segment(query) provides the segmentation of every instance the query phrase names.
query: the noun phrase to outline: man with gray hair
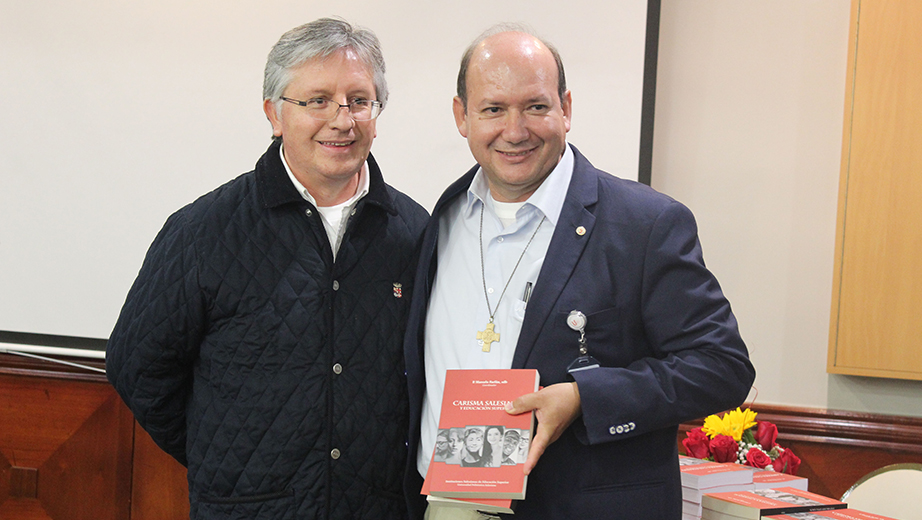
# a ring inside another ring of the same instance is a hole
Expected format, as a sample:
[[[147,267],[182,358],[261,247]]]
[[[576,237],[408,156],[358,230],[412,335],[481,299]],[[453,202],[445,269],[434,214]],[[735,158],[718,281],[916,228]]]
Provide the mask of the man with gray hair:
[[[402,346],[418,243],[428,215],[423,208],[385,183],[371,152],[376,120],[387,101],[384,60],[375,34],[339,19],[326,18],[292,29],[271,49],[265,71],[263,109],[272,126],[273,142],[253,169],[172,214],[155,240],[129,293],[107,347],[107,376],[154,442],[188,468],[191,519],[403,519],[407,514],[401,491],[406,456],[407,402]]]

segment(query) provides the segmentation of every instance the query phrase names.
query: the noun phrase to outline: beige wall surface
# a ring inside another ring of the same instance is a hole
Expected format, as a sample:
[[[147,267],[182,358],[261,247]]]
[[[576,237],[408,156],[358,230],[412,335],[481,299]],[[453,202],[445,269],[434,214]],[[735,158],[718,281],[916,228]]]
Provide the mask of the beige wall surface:
[[[706,261],[718,278],[732,304],[758,373],[752,397],[764,403],[922,416],[922,382],[905,381],[826,374],[826,361],[843,120],[850,0],[782,0],[765,2],[662,0],[652,180],[654,187],[687,204],[696,215]]]

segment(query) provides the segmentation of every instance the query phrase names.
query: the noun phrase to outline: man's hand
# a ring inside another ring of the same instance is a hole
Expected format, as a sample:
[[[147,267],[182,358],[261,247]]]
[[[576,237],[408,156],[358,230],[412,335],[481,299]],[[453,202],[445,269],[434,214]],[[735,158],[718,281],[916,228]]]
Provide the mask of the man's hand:
[[[576,382],[554,384],[542,389],[537,392],[520,396],[506,410],[509,414],[516,415],[534,410],[537,418],[537,428],[529,449],[527,459],[524,466],[524,472],[527,476],[532,470],[548,446],[559,438],[566,429],[581,414],[581,403],[578,388]]]

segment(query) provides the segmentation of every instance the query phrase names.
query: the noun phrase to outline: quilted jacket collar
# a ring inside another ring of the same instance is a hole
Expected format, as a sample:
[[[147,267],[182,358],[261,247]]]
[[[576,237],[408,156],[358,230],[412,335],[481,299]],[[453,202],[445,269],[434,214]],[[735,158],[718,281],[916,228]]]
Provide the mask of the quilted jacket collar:
[[[292,184],[282,163],[279,151],[281,141],[274,141],[258,161],[255,170],[257,189],[260,202],[265,208],[274,208],[285,204],[302,202],[304,200]],[[369,154],[367,161],[369,168],[369,193],[363,198],[362,202],[379,206],[392,215],[396,215],[397,211],[391,194],[389,194],[380,170],[373,156]]]

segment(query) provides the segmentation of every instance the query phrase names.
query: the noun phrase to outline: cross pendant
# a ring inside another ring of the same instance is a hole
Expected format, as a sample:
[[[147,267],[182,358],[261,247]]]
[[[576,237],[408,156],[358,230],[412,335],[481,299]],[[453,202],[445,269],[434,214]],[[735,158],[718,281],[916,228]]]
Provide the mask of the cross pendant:
[[[481,341],[483,352],[490,352],[492,342],[499,342],[501,334],[494,332],[494,324],[490,321],[486,326],[485,330],[477,332],[476,338]]]

